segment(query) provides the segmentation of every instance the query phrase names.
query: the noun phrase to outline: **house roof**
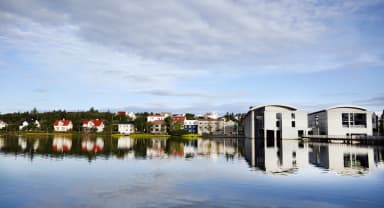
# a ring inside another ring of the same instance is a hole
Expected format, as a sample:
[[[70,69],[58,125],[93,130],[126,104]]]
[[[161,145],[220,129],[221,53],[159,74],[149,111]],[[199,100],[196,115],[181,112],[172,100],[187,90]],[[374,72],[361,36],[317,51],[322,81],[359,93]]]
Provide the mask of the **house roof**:
[[[314,112],[307,114],[310,115],[326,111],[339,108],[348,108],[360,110],[364,111],[368,111],[367,108],[361,107],[362,106],[350,105],[335,105],[337,106],[332,106],[325,109],[324,109]]]
[[[63,119],[61,120],[57,120],[54,122],[54,126],[58,126],[60,121],[61,122],[63,123],[63,126],[67,126],[73,122],[70,120]]]
[[[172,116],[172,120],[175,121],[182,121],[186,120],[186,117],[184,116]]]
[[[104,120],[100,119],[96,119],[92,120],[84,119],[83,122],[83,124],[89,124],[87,123],[91,122],[95,125],[93,126],[99,126],[103,124],[104,122]]]

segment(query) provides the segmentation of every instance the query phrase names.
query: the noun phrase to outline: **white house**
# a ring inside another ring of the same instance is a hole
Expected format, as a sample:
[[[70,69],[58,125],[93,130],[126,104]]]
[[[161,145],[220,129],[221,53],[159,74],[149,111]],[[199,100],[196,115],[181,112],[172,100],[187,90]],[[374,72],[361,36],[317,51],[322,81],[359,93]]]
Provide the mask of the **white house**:
[[[1,120],[0,121],[0,129],[2,129],[6,127],[7,127],[7,123]]]
[[[274,138],[293,139],[298,138],[307,134],[308,127],[307,112],[300,111],[296,108],[291,106],[278,104],[272,104],[270,105],[265,105],[253,107],[251,106],[244,120],[244,132],[246,137],[251,138],[259,137],[262,138]]]
[[[104,126],[104,121],[102,119],[98,119],[90,120],[86,119],[82,121],[83,125],[82,126],[84,130],[90,130],[94,128],[96,129],[96,132],[102,132],[104,130],[105,124]]]
[[[157,134],[165,134],[167,133],[167,129],[166,124],[164,120],[156,120],[152,122],[151,121],[150,133]]]
[[[19,130],[23,130],[24,128],[28,127],[29,123],[28,121],[23,121],[21,125],[19,126]],[[29,122],[34,122],[36,127],[36,128],[40,128],[41,127],[39,121],[37,120],[32,120]]]
[[[309,126],[312,130],[312,134],[317,135],[342,136],[365,135],[372,135],[372,113],[365,108],[357,106],[347,105],[341,105],[332,107],[319,111],[308,114],[308,120]]]
[[[166,116],[161,114],[155,114],[153,115],[149,115],[147,118],[147,122],[152,122],[162,120],[164,120]]]
[[[69,131],[73,129],[73,124],[71,120],[61,119],[63,120],[56,120],[54,123],[53,128],[54,126],[54,131],[60,132],[64,132]]]
[[[120,134],[124,134],[127,135],[131,134],[135,132],[134,123],[135,122],[129,121],[123,121],[118,124],[118,131]]]

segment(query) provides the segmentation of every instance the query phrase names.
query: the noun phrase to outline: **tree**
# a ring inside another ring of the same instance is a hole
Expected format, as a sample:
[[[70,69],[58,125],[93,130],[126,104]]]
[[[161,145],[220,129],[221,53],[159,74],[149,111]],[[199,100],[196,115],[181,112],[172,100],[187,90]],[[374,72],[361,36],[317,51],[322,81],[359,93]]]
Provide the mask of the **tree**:
[[[195,114],[190,113],[186,113],[186,115],[185,115],[187,120],[195,120],[196,119]]]

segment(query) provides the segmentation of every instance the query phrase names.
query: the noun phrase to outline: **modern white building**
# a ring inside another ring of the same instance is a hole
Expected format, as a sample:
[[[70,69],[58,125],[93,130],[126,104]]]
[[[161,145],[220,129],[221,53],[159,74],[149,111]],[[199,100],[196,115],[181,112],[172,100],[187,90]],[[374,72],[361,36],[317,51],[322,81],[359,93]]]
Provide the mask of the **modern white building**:
[[[123,121],[125,122],[120,122],[118,125],[118,131],[121,135],[122,134],[128,135],[134,133],[135,131],[134,123],[131,121]]]
[[[54,125],[54,131],[61,132],[65,132],[69,131],[73,129],[73,124],[71,120],[61,119],[63,120],[57,120],[55,121],[53,127]]]
[[[294,107],[286,105],[274,104],[269,105],[265,105],[253,107],[251,106],[244,120],[244,132],[246,137],[251,138],[274,138],[293,139],[301,137],[306,135],[308,130],[308,126],[307,113],[299,110]]]
[[[365,108],[359,106],[345,105],[341,105],[332,107],[319,111],[308,114],[308,120],[309,126],[313,135],[343,136],[366,135],[372,135],[372,113]]]
[[[7,123],[1,120],[0,121],[0,129],[2,129],[6,127],[7,127]]]

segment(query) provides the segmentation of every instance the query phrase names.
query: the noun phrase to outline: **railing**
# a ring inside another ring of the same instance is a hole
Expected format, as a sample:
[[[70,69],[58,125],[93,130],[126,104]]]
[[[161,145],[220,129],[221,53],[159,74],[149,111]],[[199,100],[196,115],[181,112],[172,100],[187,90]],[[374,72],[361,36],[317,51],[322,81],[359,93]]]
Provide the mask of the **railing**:
[[[384,140],[384,136],[375,136],[357,135],[353,135],[349,136],[343,135],[309,135],[304,137],[304,138],[317,139],[343,139],[362,140]]]

